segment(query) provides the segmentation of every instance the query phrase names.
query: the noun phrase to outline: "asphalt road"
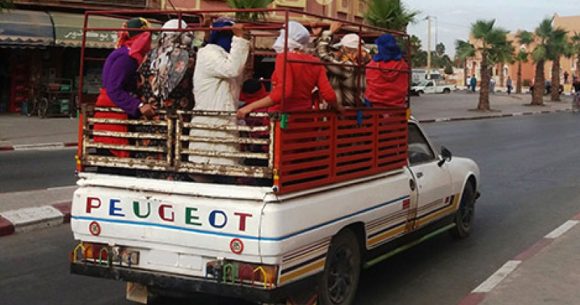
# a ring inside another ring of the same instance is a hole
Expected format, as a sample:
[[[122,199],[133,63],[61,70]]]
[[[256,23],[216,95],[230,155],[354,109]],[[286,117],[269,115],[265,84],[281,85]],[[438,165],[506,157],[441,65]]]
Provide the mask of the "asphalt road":
[[[394,304],[417,305],[433,304],[442,305],[454,305],[502,265],[556,227],[580,211],[580,116],[563,113],[559,114],[491,120],[441,123],[425,126],[432,139],[448,147],[455,155],[473,158],[480,164],[482,175],[482,197],[478,200],[475,230],[471,238],[456,242],[446,235],[439,236],[370,269],[363,272],[356,304],[373,305]],[[0,239],[0,293],[2,305],[55,304],[128,304],[124,299],[124,285],[120,283],[69,275],[67,269],[67,255],[74,245],[69,228],[64,226],[39,232],[23,233]],[[163,304],[213,305],[220,304],[243,304],[232,301],[169,300]]]
[[[0,152],[0,193],[7,192],[13,192],[74,185],[76,180],[74,173],[75,169],[75,162],[74,158],[76,150],[72,149],[66,149],[62,150]]]

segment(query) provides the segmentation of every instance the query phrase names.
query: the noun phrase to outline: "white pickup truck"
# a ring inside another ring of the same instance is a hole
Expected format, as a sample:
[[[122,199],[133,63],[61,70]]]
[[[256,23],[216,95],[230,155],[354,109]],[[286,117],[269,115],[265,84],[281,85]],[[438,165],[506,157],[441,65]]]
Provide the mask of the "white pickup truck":
[[[459,238],[467,237],[472,229],[475,202],[479,195],[480,185],[479,168],[471,159],[453,157],[445,147],[439,152],[427,138],[417,122],[411,119],[408,123],[408,165],[397,170],[286,194],[279,194],[271,187],[227,185],[159,180],[94,173],[81,173],[73,200],[71,227],[79,244],[73,253],[71,267],[73,273],[128,282],[127,296],[131,300],[145,303],[154,295],[184,295],[202,293],[241,298],[262,303],[284,303],[308,290],[321,305],[352,305],[354,301],[361,269],[371,266],[397,252],[427,238],[446,231]]]
[[[451,84],[447,84],[434,80],[425,80],[416,85],[411,87],[411,95],[432,94],[448,94],[457,89],[456,85]]]

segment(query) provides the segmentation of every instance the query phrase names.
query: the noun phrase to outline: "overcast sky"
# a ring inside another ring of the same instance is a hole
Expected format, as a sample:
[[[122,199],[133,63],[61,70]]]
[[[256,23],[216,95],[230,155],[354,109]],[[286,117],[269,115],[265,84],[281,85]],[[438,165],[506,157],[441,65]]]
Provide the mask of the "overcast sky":
[[[423,43],[423,48],[427,49],[427,21],[423,19],[428,15],[438,17],[433,22],[433,36],[434,41],[438,26],[438,41],[445,43],[448,53],[453,54],[455,39],[467,39],[471,24],[478,19],[496,19],[496,24],[510,31],[521,29],[532,30],[538,25],[543,18],[553,16],[555,12],[562,16],[580,15],[580,0],[459,0],[402,0],[410,9],[422,11],[417,23],[409,27],[409,32],[420,37]],[[433,41],[433,49],[435,44]]]

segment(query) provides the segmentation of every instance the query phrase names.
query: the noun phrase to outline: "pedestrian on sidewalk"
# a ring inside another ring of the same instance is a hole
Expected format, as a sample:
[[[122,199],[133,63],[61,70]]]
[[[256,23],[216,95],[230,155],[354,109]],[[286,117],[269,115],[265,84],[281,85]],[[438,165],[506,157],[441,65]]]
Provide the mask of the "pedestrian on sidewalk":
[[[491,94],[495,94],[496,80],[493,78],[491,78],[490,83],[490,92]]]
[[[564,77],[564,84],[567,84],[568,83],[569,75],[569,74],[566,70],[563,75]]]
[[[513,82],[510,76],[508,76],[506,83],[507,91],[508,95],[511,95],[511,93],[513,89]]]
[[[476,75],[472,75],[471,79],[470,80],[470,84],[471,92],[475,93],[476,91],[477,82],[477,78],[474,76]]]

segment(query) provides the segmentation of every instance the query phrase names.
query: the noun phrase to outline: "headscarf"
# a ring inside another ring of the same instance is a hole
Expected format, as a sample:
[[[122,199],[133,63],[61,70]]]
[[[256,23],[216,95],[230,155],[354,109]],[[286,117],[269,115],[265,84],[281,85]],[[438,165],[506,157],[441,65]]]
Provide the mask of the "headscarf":
[[[137,61],[139,66],[143,62],[144,58],[151,48],[151,32],[137,31],[125,30],[118,33],[117,48],[125,46],[129,51],[129,55]],[[143,18],[133,18],[124,23],[123,28],[130,29],[146,29],[150,28],[149,22]]]
[[[229,53],[231,48],[233,33],[232,31],[222,30],[224,31],[211,31],[208,41],[208,44],[214,44],[222,47],[225,51]],[[235,24],[232,20],[225,18],[218,18],[213,24],[212,22],[211,28],[216,28],[231,27]]]
[[[288,51],[301,50],[305,48],[308,44],[310,40],[310,34],[308,30],[301,24],[291,20],[288,24]],[[278,53],[284,53],[284,42],[286,34],[286,30],[282,29],[272,48]]]
[[[149,82],[151,86],[152,93],[162,100],[167,100],[172,91],[178,86],[186,73],[189,65],[189,59],[195,55],[195,50],[193,46],[194,36],[192,32],[181,32],[163,31],[160,36],[156,48],[150,52],[150,70],[151,76]],[[181,27],[178,19],[173,19],[163,24],[162,29],[186,29],[188,24],[181,20]]]
[[[374,55],[373,60],[378,62],[399,61],[402,59],[402,52],[395,39],[393,35],[389,34],[384,34],[375,40],[375,42],[378,48],[378,54]]]

